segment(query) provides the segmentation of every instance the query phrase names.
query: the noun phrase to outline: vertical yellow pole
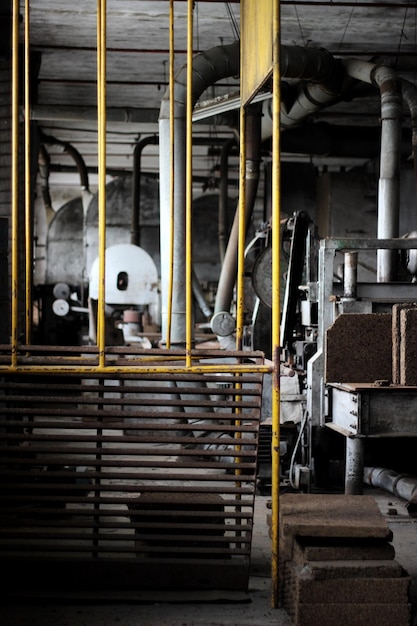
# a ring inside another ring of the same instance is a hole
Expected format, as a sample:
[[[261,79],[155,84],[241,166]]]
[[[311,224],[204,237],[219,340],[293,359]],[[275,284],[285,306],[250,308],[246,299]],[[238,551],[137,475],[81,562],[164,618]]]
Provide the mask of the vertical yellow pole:
[[[191,356],[193,333],[192,294],[192,155],[192,112],[193,108],[192,95],[193,46],[193,12],[194,0],[188,0],[187,31],[187,90],[186,113],[186,227],[186,256],[186,335],[186,362],[187,366],[191,366],[192,362]]]
[[[274,5],[273,42],[273,139],[272,154],[272,300],[273,304],[272,313],[272,352],[274,366],[273,370],[272,399],[272,487],[271,493],[272,509],[271,527],[272,531],[272,608],[278,607],[279,547],[279,512],[280,424],[280,287],[280,108],[280,10],[279,0],[273,0]]]
[[[106,266],[105,262],[106,240],[106,0],[98,0],[97,11],[97,97],[98,119],[98,207],[99,229],[99,287],[97,321],[97,340],[99,352],[99,366],[103,367],[105,363],[105,274]]]
[[[166,346],[169,350],[171,346],[172,306],[173,290],[173,275],[174,271],[173,262],[174,238],[174,208],[175,180],[174,171],[175,167],[174,148],[175,139],[174,136],[174,61],[175,57],[174,50],[174,0],[170,0],[169,23],[169,28],[170,32],[169,43],[170,56],[169,63],[169,83],[170,105],[170,244],[170,253],[169,257],[170,261],[168,292]]]
[[[11,190],[12,194],[11,203],[11,227],[12,233],[11,238],[12,242],[11,259],[11,367],[16,367],[17,361],[18,317],[18,241],[19,201],[18,169],[19,159],[19,133],[18,122],[19,116],[18,93],[19,29],[19,0],[13,0],[12,31],[12,132],[11,143],[12,147],[11,166],[11,173],[12,179]]]
[[[246,110],[244,106],[241,106],[240,111],[240,163],[239,186],[239,212],[238,235],[238,252],[237,289],[236,287],[237,294],[236,301],[237,305],[236,320],[236,350],[242,350],[244,315],[244,260],[245,238],[245,216],[246,194]]]
[[[26,0],[25,5],[25,249],[26,271],[26,314],[25,318],[26,338],[26,344],[30,344],[31,340],[32,326],[32,258],[33,254],[32,249],[32,230],[31,207],[31,153],[30,130],[30,5],[30,0]]]

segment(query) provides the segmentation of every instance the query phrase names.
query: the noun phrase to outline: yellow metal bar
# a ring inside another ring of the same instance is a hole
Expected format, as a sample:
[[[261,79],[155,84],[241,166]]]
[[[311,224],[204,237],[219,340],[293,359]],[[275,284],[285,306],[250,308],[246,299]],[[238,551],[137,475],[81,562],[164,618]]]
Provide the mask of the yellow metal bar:
[[[52,375],[69,374],[74,375],[107,373],[112,374],[124,373],[125,374],[155,374],[174,373],[179,375],[188,373],[193,374],[228,373],[246,374],[253,373],[270,373],[272,368],[267,365],[260,365],[250,364],[232,365],[228,363],[224,365],[219,364],[205,365],[183,366],[171,365],[163,367],[159,366],[143,366],[137,365],[129,367],[127,366],[102,365],[95,366],[63,365],[58,366],[54,365],[18,365],[13,369],[13,373],[28,374],[34,375],[47,373]],[[11,371],[9,366],[0,366],[0,372],[9,372]]]
[[[187,29],[187,81],[186,116],[186,236],[185,240],[186,250],[186,339],[187,365],[191,365],[191,354],[193,334],[192,293],[192,155],[192,112],[193,108],[192,93],[193,46],[193,18],[194,0],[188,0]]]
[[[273,357],[272,390],[272,482],[271,495],[272,511],[271,522],[272,554],[271,574],[272,582],[272,607],[277,609],[278,603],[279,549],[279,496],[280,440],[280,307],[280,197],[281,193],[280,180],[280,111],[281,107],[280,82],[280,0],[272,0],[274,4],[273,35],[273,94],[272,103],[273,111],[272,168],[272,317],[272,353]]]
[[[32,324],[32,282],[33,278],[32,269],[32,227],[31,204],[31,153],[30,130],[30,0],[26,0],[25,5],[25,18],[24,22],[25,26],[24,30],[25,34],[25,108],[25,246],[26,290],[25,332],[27,345],[31,342]]]
[[[99,287],[97,321],[97,342],[99,350],[99,363],[102,368],[105,363],[105,274],[106,266],[105,262],[106,240],[106,0],[98,0],[97,9],[97,97],[98,119],[98,206],[99,228]]]
[[[169,83],[170,105],[170,242],[169,240],[170,249],[169,260],[170,258],[169,281],[167,293],[167,317],[166,340],[166,346],[169,350],[171,346],[172,310],[173,286],[173,281],[174,265],[173,261],[174,241],[174,208],[175,178],[174,174],[175,168],[174,145],[175,144],[174,133],[174,63],[175,59],[174,48],[174,0],[170,0],[169,21],[169,28],[170,32],[169,41],[169,49],[170,53],[169,62]]]
[[[237,280],[236,299],[237,308],[236,315],[236,349],[240,350],[242,347],[244,318],[244,261],[245,239],[245,216],[246,194],[246,110],[244,106],[241,106],[240,111],[240,164],[239,187],[239,201],[238,246]]]
[[[11,145],[12,149],[11,162],[11,191],[12,195],[11,202],[11,301],[11,363],[12,369],[17,365],[18,317],[18,240],[19,188],[18,177],[19,155],[19,128],[18,124],[19,116],[18,91],[19,78],[18,74],[19,56],[18,52],[19,48],[19,0],[13,0],[12,14],[12,130]]]

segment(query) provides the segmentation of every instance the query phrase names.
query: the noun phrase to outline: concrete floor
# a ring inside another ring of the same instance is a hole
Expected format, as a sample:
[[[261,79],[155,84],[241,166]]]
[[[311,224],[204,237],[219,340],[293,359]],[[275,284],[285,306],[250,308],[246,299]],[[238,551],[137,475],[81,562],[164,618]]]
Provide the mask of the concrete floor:
[[[202,594],[147,594],[142,597],[137,596],[131,601],[118,601],[114,596],[106,602],[100,601],[55,602],[13,601],[3,602],[0,611],[0,626],[193,626],[293,626],[285,610],[271,608],[270,546],[267,522],[268,504],[270,497],[257,495],[255,511],[250,583],[248,593],[213,592]],[[366,493],[374,496],[394,535],[393,543],[396,551],[396,558],[412,578],[411,599],[414,607],[412,625],[417,626],[416,612],[417,602],[417,520],[409,516],[404,502],[388,493],[369,488]]]

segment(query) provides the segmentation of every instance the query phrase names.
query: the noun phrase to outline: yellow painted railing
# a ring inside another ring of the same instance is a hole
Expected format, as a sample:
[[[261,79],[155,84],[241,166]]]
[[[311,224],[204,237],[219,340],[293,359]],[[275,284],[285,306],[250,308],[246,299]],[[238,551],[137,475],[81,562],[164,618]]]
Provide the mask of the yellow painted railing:
[[[273,133],[272,284],[272,346],[273,364],[266,364],[246,359],[242,350],[244,299],[245,206],[246,198],[245,173],[246,164],[245,105],[240,106],[240,158],[238,264],[236,330],[236,358],[233,363],[214,364],[205,361],[201,352],[192,349],[192,170],[192,107],[193,18],[194,0],[188,0],[187,38],[186,204],[186,343],[184,351],[170,351],[170,301],[168,305],[167,350],[148,354],[116,362],[115,354],[105,346],[105,274],[106,220],[106,0],[97,0],[97,78],[99,241],[99,290],[97,320],[97,350],[83,350],[83,355],[57,352],[49,358],[38,358],[31,346],[31,329],[32,241],[30,205],[29,78],[30,15],[29,0],[25,4],[25,193],[26,341],[23,347],[18,341],[19,309],[19,100],[19,1],[13,0],[12,45],[12,130],[11,283],[11,335],[10,346],[3,346],[0,372],[31,374],[50,374],[135,373],[199,373],[222,372],[240,373],[251,372],[273,372],[272,402],[272,566],[273,606],[277,606],[278,546],[278,534],[280,403],[279,377],[280,359],[279,333],[280,321],[280,263],[280,239],[279,234],[280,212],[280,132],[279,125],[280,99],[279,88],[280,80],[279,57],[280,25],[279,0],[270,0],[274,13],[273,34]],[[169,8],[170,58],[170,81],[171,107],[173,103],[174,61],[174,0],[170,0]],[[174,197],[174,152],[172,148],[171,167],[171,199]],[[172,270],[167,300],[172,298]],[[172,199],[171,218],[172,225],[174,207]],[[173,230],[171,240],[171,253],[173,246]],[[171,132],[171,144],[175,138]]]

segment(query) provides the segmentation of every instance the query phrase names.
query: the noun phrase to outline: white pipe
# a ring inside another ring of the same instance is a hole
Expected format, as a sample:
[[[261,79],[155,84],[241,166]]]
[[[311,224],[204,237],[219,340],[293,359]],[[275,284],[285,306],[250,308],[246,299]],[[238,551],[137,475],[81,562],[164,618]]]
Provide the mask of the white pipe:
[[[417,478],[410,475],[401,473],[401,474],[389,469],[378,467],[364,467],[363,482],[368,485],[380,488],[388,491],[397,497],[404,499],[409,502],[417,491]]]
[[[355,79],[379,86],[381,97],[381,144],[380,171],[378,195],[378,221],[377,238],[382,239],[398,238],[399,233],[400,177],[402,104],[401,86],[394,69],[355,59],[347,59],[342,62],[347,75]],[[395,280],[397,276],[396,250],[379,250],[377,265],[377,282],[390,282]]]
[[[171,344],[183,344],[186,338],[185,273],[185,212],[186,186],[185,173],[186,151],[186,81],[187,73],[185,64],[176,74],[174,89],[174,161],[176,168],[173,174],[175,178],[174,189],[174,248],[173,252],[174,274],[172,299]],[[160,226],[161,248],[161,288],[162,310],[162,339],[166,334],[168,307],[168,292],[170,263],[169,248],[166,243],[170,240],[170,152],[171,151],[169,89],[162,99],[159,122],[160,150]],[[193,101],[194,105],[205,90],[219,80],[240,73],[240,43],[236,42],[228,46],[219,46],[195,56],[193,63]]]

